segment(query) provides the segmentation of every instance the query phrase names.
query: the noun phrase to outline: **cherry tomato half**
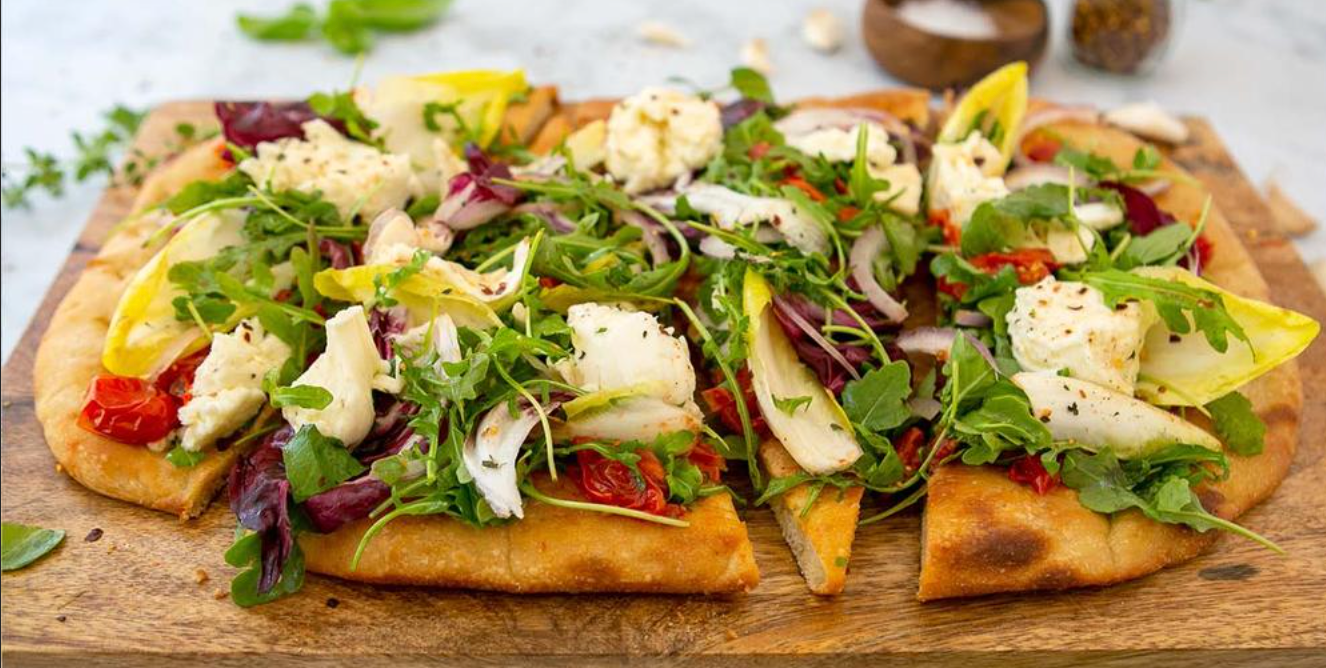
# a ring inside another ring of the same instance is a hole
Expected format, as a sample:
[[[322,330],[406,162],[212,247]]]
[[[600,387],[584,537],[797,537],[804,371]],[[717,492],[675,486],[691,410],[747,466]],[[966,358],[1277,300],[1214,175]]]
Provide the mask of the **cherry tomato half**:
[[[1009,252],[991,252],[974,257],[970,261],[972,265],[989,274],[996,274],[1005,266],[1012,266],[1016,271],[1019,283],[1026,285],[1037,283],[1054,271],[1057,267],[1052,254],[1046,249],[1034,248],[1036,249],[1021,249]]]
[[[1050,474],[1045,468],[1039,455],[1027,455],[1013,462],[1009,469],[1008,474],[1009,479],[1015,482],[1030,486],[1039,495],[1045,495],[1059,484],[1059,476],[1055,474]]]
[[[166,438],[178,425],[178,403],[169,393],[141,379],[102,374],[94,378],[90,386],[87,399],[79,417],[79,423],[83,428],[116,441],[137,445],[144,445]]]
[[[592,502],[632,509],[654,514],[670,514],[663,486],[664,474],[662,466],[652,452],[641,450],[636,453],[642,456],[637,466],[639,475],[624,463],[604,456],[593,450],[582,450],[576,453],[578,466],[572,473],[573,479],[583,495]]]

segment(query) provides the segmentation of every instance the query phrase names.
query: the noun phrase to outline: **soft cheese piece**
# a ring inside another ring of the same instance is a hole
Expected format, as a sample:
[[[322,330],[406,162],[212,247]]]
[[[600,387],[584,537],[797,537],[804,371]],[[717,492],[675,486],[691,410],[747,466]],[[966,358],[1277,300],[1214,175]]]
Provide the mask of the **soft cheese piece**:
[[[897,164],[897,152],[890,142],[889,134],[882,125],[868,119],[864,112],[847,109],[808,109],[794,112],[775,123],[775,129],[782,133],[787,144],[801,152],[833,162],[853,162],[856,157],[856,147],[863,127],[866,133],[867,172],[874,178],[886,180],[890,183],[889,189],[875,194],[875,200],[890,202],[890,208],[909,215],[917,214],[922,191],[922,185],[919,170],[914,164]]]
[[[626,191],[633,194],[668,186],[683,175],[703,166],[722,149],[722,126],[718,107],[715,102],[702,100],[695,96],[662,88],[647,88],[642,92],[619,103],[612,111],[607,126],[605,163],[610,174],[623,184]]]
[[[939,143],[932,146],[932,160],[929,173],[929,209],[931,213],[947,211],[951,223],[961,226],[966,224],[977,207],[984,202],[1000,198],[1008,194],[1009,190],[1000,176],[1003,160],[998,149],[974,130],[964,141],[950,144]]]
[[[348,139],[323,120],[318,119],[303,124],[305,138],[289,138],[258,144],[255,155],[240,163],[239,168],[260,184],[267,184],[274,190],[320,191],[324,199],[333,204],[344,217],[356,211],[367,221],[389,208],[402,208],[411,196],[421,191],[408,156],[382,152],[371,146]]]
[[[265,375],[285,362],[291,353],[289,347],[277,337],[266,333],[256,318],[242,321],[232,332],[214,335],[208,354],[197,369],[190,391],[191,398],[178,412],[183,429],[180,447],[191,452],[200,451],[233,432],[255,415],[267,399],[261,385]]]
[[[1158,319],[1152,306],[1136,302],[1122,303],[1116,309],[1106,305],[1100,292],[1085,284],[1048,277],[1034,285],[1016,290],[1015,307],[1007,315],[1008,331],[1015,359],[1024,370],[1054,372],[1066,369],[1070,376],[1131,396],[1134,391],[1140,364],[1140,354],[1147,332]]]
[[[395,393],[400,391],[400,380],[390,375],[391,365],[381,358],[375,345],[362,307],[357,305],[343,310],[326,323],[327,348],[292,385],[320,386],[332,395],[332,402],[323,409],[311,409],[289,406],[283,409],[284,418],[297,430],[308,424],[314,425],[322,435],[338,439],[347,447],[355,446],[368,434],[375,417],[372,390]]]
[[[621,389],[646,385],[656,386],[652,393],[675,405],[682,405],[693,401],[696,380],[686,343],[669,329],[662,327],[655,316],[641,311],[630,311],[604,304],[584,303],[571,306],[567,313],[567,323],[572,330],[572,343],[576,352],[574,358],[558,366],[568,382],[590,392]]]
[[[725,187],[706,183],[696,183],[687,187],[684,192],[691,207],[700,212],[711,215],[720,228],[731,230],[756,224],[766,224],[779,233],[792,246],[807,254],[827,252],[828,247],[828,237],[818,222],[792,202],[784,199],[767,197],[758,197],[742,194]]]

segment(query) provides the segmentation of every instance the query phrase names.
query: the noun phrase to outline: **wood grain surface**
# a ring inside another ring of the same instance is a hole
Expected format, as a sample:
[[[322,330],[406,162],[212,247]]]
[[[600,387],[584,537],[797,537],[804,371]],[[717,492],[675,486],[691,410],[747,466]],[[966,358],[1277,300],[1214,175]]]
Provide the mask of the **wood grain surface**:
[[[1052,595],[999,596],[925,604],[916,602],[919,517],[913,514],[860,529],[845,595],[825,600],[808,593],[770,513],[763,508],[744,511],[763,579],[749,595],[723,599],[677,596],[514,596],[458,591],[367,586],[310,575],[300,595],[257,609],[241,610],[223,596],[233,571],[221,560],[235,523],[222,503],[191,523],[97,496],[56,471],[33,414],[31,373],[34,352],[52,310],[130,202],[132,192],[110,189],[101,201],[34,320],[3,370],[2,501],[4,519],[67,530],[66,543],[29,569],[3,575],[2,646],[5,665],[247,666],[255,663],[300,666],[341,665],[598,665],[635,664],[984,666],[1004,662],[1040,665],[1326,665],[1326,355],[1326,343],[1319,339],[1301,358],[1307,408],[1294,467],[1275,497],[1242,520],[1288,550],[1282,558],[1239,539],[1222,538],[1210,553],[1182,566],[1122,586]],[[1195,141],[1173,156],[1204,181],[1256,257],[1279,303],[1326,321],[1326,301],[1289,242],[1272,230],[1270,213],[1204,121],[1192,120]],[[159,149],[177,121],[207,119],[208,104],[180,103],[162,106],[149,118],[139,139],[148,151]],[[105,535],[93,543],[84,538],[99,527]]]

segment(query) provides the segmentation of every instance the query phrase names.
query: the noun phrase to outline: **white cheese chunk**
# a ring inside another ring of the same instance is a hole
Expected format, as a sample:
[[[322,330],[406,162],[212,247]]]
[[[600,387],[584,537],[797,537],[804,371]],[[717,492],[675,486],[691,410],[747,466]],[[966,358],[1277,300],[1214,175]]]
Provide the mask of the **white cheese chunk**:
[[[669,328],[662,327],[655,316],[641,311],[629,311],[618,307],[594,303],[582,303],[570,307],[567,313],[567,323],[572,330],[572,343],[576,352],[573,358],[557,366],[568,382],[590,392],[621,389],[649,385],[656,386],[656,391],[651,393],[674,405],[682,405],[692,401],[696,383],[686,342]]]
[[[240,163],[239,168],[255,181],[277,191],[296,190],[309,193],[317,191],[344,216],[356,211],[365,219],[371,219],[386,209],[403,207],[410,197],[421,191],[408,156],[381,152],[371,146],[348,139],[323,120],[318,119],[303,124],[304,138],[289,138],[258,144],[255,155]]]
[[[1015,359],[1024,370],[1054,372],[1065,370],[1074,378],[1090,382],[1130,396],[1134,393],[1140,363],[1140,353],[1147,332],[1158,319],[1150,303],[1127,302],[1114,309],[1106,305],[1100,291],[1083,283],[1067,281],[1061,283],[1051,276],[1034,285],[1020,288],[1016,292],[1014,308],[1007,315],[1008,331]]]
[[[876,200],[889,202],[890,208],[906,215],[915,215],[919,213],[922,190],[922,177],[916,165],[908,163],[890,165],[878,171],[870,169],[872,177],[889,181],[889,189],[874,194]]]
[[[670,185],[680,177],[703,166],[722,149],[722,128],[719,109],[716,104],[685,93],[659,88],[648,88],[638,94],[624,100],[613,108],[607,124],[606,150],[605,161],[609,173],[624,185],[626,192],[634,194]]]
[[[1081,224],[1094,230],[1101,231],[1107,230],[1123,223],[1125,218],[1124,212],[1117,204],[1102,201],[1079,204],[1074,205],[1074,214]]]
[[[822,118],[827,121],[835,116],[814,111],[797,112],[774,125],[783,133],[786,143],[799,151],[834,163],[854,162],[856,158],[856,147],[863,126],[866,131],[866,148],[867,170],[871,177],[890,181],[890,189],[875,194],[875,200],[891,202],[890,208],[912,216],[918,212],[922,189],[921,177],[917,166],[909,164],[896,164],[897,151],[890,143],[888,132],[880,124],[869,121],[861,121],[850,127],[834,127],[830,125],[813,125],[809,122],[812,117]]]
[[[242,321],[232,332],[214,335],[208,354],[197,369],[190,391],[191,398],[178,412],[183,429],[180,447],[192,452],[200,451],[233,432],[254,416],[267,400],[261,385],[265,375],[285,362],[291,353],[289,347],[277,337],[266,333],[256,318]]]
[[[828,236],[820,225],[811,215],[790,201],[778,198],[758,197],[742,194],[722,186],[705,183],[696,183],[687,187],[684,192],[690,205],[698,212],[711,215],[720,228],[730,230],[757,224],[768,224],[792,246],[808,254],[827,252]]]
[[[929,211],[933,213],[946,211],[952,224],[963,226],[970,220],[972,214],[981,203],[1003,197],[1010,192],[999,174],[1002,168],[1002,159],[999,150],[974,130],[964,141],[950,144],[935,144],[932,148],[932,160],[928,176],[929,188]]]
[[[343,310],[326,323],[327,348],[292,385],[320,386],[332,395],[332,402],[322,410],[288,406],[282,410],[285,418],[296,431],[308,424],[314,425],[322,435],[338,439],[348,448],[358,444],[371,430],[375,415],[372,391],[377,390],[392,393],[400,392],[400,380],[390,375],[391,365],[381,358],[375,345],[362,307],[357,305]]]

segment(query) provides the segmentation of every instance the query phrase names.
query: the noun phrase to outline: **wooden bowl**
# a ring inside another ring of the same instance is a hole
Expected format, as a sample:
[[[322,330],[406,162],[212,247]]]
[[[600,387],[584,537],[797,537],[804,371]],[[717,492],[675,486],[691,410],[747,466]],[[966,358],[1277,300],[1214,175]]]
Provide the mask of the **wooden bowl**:
[[[928,32],[905,21],[898,13],[898,7],[909,0],[866,0],[863,11],[862,28],[867,47],[876,61],[891,74],[911,84],[936,89],[965,86],[1007,63],[1023,59],[1033,68],[1044,53],[1048,35],[1048,13],[1043,0],[976,0],[994,21],[999,35],[986,39],[962,38]]]

